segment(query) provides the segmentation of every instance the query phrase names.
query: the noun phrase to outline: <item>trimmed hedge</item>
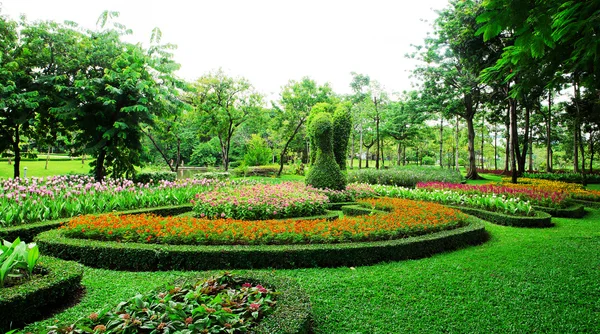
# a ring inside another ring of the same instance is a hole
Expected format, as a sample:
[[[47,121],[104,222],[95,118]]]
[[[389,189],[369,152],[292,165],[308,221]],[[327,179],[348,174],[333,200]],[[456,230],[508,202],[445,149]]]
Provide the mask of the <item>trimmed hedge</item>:
[[[354,202],[335,202],[333,203],[328,203],[326,204],[326,208],[329,210],[342,210],[342,207],[350,205],[354,205],[358,203]]]
[[[341,208],[344,215],[353,216],[365,215],[369,215],[373,213],[386,213],[385,211],[377,210],[360,205],[356,204],[354,205],[348,205],[344,206]]]
[[[583,205],[586,207],[592,208],[596,208],[596,209],[600,208],[600,202],[593,201],[589,201],[577,199],[573,199],[572,202]]]
[[[68,218],[63,218],[56,220],[26,224],[2,228],[0,228],[0,239],[9,240],[15,240],[18,236],[22,240],[28,242],[32,241],[37,234],[59,227],[61,223],[70,219],[71,217]],[[139,209],[116,212],[98,213],[101,214],[113,213],[122,214],[153,213],[160,216],[165,216],[178,215],[192,210],[193,207],[190,203],[185,205],[177,206],[169,206],[145,209]]]
[[[246,245],[232,246],[206,246],[170,245],[106,242],[101,241],[65,238],[60,230],[53,230],[42,233],[35,238],[41,251],[64,259],[75,260],[85,265],[107,269],[144,271],[159,270],[200,270],[234,268],[284,268],[349,266],[368,265],[384,261],[393,261],[426,257],[439,252],[461,248],[470,245],[482,243],[488,238],[482,221],[474,217],[469,217],[469,225],[456,229],[403,239],[385,241],[337,244],[279,245],[251,246]]]
[[[500,225],[518,227],[549,227],[554,226],[551,220],[551,215],[547,213],[536,211],[534,217],[512,216],[497,212],[493,212],[484,210],[459,206],[445,205],[448,207],[457,209],[463,212],[493,223]]]
[[[545,212],[549,214],[554,217],[569,218],[583,218],[587,213],[583,204],[574,204],[567,208],[560,209],[538,206],[533,206],[535,210]]]
[[[78,263],[42,256],[39,261],[39,265],[46,274],[34,278],[19,285],[0,289],[0,332],[5,332],[13,328],[19,328],[26,324],[40,319],[49,308],[61,306],[67,298],[71,297],[79,286],[83,275],[83,267]]]

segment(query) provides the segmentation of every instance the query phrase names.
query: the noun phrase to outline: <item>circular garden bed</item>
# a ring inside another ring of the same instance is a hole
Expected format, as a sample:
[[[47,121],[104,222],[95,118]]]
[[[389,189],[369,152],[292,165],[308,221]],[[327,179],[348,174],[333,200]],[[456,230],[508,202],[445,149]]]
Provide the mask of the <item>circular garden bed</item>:
[[[69,221],[63,228],[43,233],[37,237],[38,245],[43,252],[65,259],[72,259],[89,266],[122,270],[198,270],[232,268],[280,268],[350,266],[372,264],[377,262],[418,258],[484,241],[488,237],[482,223],[479,219],[437,204],[398,199],[371,199],[364,204],[388,211],[380,214],[354,217],[345,217],[331,221],[325,219],[244,221],[228,219],[196,219],[188,217],[174,217],[166,218],[149,215],[127,216],[85,216]]]

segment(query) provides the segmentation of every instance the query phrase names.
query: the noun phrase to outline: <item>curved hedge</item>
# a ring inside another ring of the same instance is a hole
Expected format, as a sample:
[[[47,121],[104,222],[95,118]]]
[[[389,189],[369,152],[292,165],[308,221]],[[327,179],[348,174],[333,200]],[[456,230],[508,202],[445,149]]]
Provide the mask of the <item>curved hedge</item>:
[[[13,240],[18,237],[22,240],[28,242],[32,241],[37,234],[59,227],[61,223],[71,218],[70,217],[50,221],[40,222],[29,224],[25,224],[3,228],[0,228],[0,239],[9,240]],[[169,206],[154,208],[130,210],[114,213],[125,214],[150,213],[163,216],[176,215],[187,212],[192,210],[192,204],[185,204],[187,205],[175,206]],[[98,213],[102,215],[107,213]]]
[[[155,270],[200,270],[234,268],[279,268],[326,267],[368,265],[384,261],[391,261],[426,257],[436,253],[481,243],[488,239],[482,221],[474,217],[469,217],[469,225],[460,228],[414,237],[386,241],[333,244],[276,245],[250,246],[246,245],[226,246],[203,246],[126,243],[65,238],[60,230],[47,231],[37,236],[36,241],[41,251],[64,259],[75,260],[85,265],[106,269],[146,271]]]
[[[551,221],[552,216],[549,214],[544,212],[536,211],[534,217],[522,216],[512,216],[501,213],[459,206],[446,205],[449,207],[457,209],[463,212],[493,223],[500,225],[516,227],[550,227],[554,225]]]
[[[535,210],[544,212],[549,214],[554,217],[569,218],[583,218],[587,213],[583,204],[574,204],[569,207],[560,209],[561,208],[553,208],[538,206],[534,206]]]
[[[45,273],[19,285],[0,289],[0,332],[5,332],[12,328],[18,328],[27,323],[33,322],[41,317],[49,308],[60,306],[63,301],[71,296],[80,284],[83,274],[83,267],[78,263],[42,256],[39,261],[39,265]]]
[[[600,208],[600,202],[583,200],[579,199],[573,199],[572,201],[577,204],[580,204],[586,207],[598,209]]]

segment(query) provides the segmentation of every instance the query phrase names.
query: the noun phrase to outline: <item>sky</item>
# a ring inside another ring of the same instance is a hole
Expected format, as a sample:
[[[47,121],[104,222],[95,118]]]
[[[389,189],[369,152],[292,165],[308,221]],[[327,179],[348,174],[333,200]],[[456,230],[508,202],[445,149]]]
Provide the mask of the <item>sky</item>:
[[[329,82],[336,93],[350,93],[351,72],[366,74],[378,82],[390,93],[411,89],[410,71],[416,66],[416,61],[406,59],[405,54],[415,51],[411,44],[422,44],[436,17],[435,11],[445,7],[448,0],[422,0],[416,1],[386,0],[301,0],[172,0],[168,1],[106,0],[99,1],[79,0],[0,0],[1,14],[16,20],[22,13],[30,20],[73,21],[86,28],[95,29],[98,17],[104,10],[119,11],[118,21],[134,31],[127,41],[148,43],[153,27],[161,28],[163,42],[178,45],[174,58],[181,66],[179,76],[187,80],[194,80],[207,73],[221,68],[230,76],[247,78],[257,90],[272,98],[276,98],[284,85],[290,80],[299,80],[306,75],[321,84]]]

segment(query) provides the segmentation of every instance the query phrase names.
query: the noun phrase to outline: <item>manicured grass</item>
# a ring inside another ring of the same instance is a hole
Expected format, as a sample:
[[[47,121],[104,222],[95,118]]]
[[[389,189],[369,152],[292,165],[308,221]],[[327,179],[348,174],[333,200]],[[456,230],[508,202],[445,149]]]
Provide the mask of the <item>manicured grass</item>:
[[[306,176],[296,175],[283,175],[279,178],[275,177],[264,177],[258,176],[238,177],[231,178],[234,180],[250,180],[259,181],[265,183],[271,183],[276,184],[288,181],[304,181],[305,177]]]
[[[592,210],[584,219],[553,219],[556,227],[545,229],[522,229],[485,224],[492,238],[485,244],[439,255],[429,258],[352,268],[277,270],[278,275],[295,278],[310,295],[313,306],[316,333],[457,332],[550,332],[557,333],[597,331],[597,321],[600,310],[600,247],[600,210]],[[169,282],[178,277],[195,275],[189,272],[120,272],[86,268],[83,283],[88,291],[79,304],[49,319],[30,326],[28,330],[38,330],[54,323],[54,319],[64,322],[71,322],[106,305],[113,305],[134,295]]]
[[[90,169],[89,164],[90,160],[88,159],[82,166],[81,159],[72,159],[74,160],[54,161],[48,161],[48,169],[45,169],[46,161],[22,161],[20,169],[21,171],[21,177],[23,177],[23,168],[27,166],[27,177],[42,177],[72,173],[88,173]],[[9,165],[7,161],[0,161],[0,178],[12,178],[14,165],[13,164]]]
[[[495,182],[500,182],[501,180],[501,176],[492,174],[478,174],[484,179],[480,180],[469,180],[468,179],[467,184],[485,184]]]

